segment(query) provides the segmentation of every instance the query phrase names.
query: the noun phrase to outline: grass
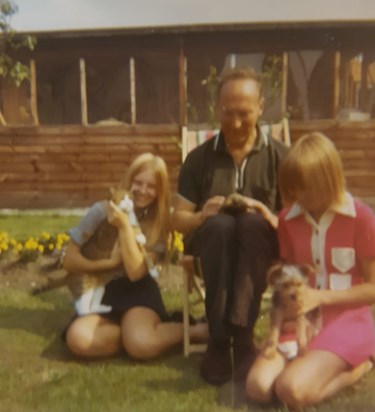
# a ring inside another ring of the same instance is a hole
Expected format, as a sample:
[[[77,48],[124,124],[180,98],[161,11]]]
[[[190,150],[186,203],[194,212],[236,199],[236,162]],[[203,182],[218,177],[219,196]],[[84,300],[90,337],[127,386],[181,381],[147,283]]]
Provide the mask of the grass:
[[[115,412],[119,411],[144,412],[172,411],[207,412],[251,411],[256,412],[286,412],[284,407],[260,407],[243,403],[231,383],[218,388],[207,385],[200,379],[198,371],[201,355],[193,355],[187,359],[182,356],[181,347],[152,362],[142,363],[131,362],[124,354],[115,358],[96,361],[82,361],[71,355],[58,336],[72,314],[70,294],[63,290],[51,292],[37,297],[30,296],[26,290],[21,290],[8,286],[6,282],[0,281],[0,411],[7,412],[53,411],[58,412]],[[344,411],[369,412],[375,410],[375,396],[372,391],[375,384],[375,372],[371,372],[359,384],[341,393],[331,401],[315,407],[306,409],[306,412],[321,412]],[[7,216],[0,219],[1,228],[15,236],[26,237],[44,230],[53,233],[65,230],[77,221],[78,217],[39,217]],[[179,290],[163,290],[168,309],[180,307]],[[264,316],[258,323],[257,334],[262,337],[267,321]],[[0,277],[18,276],[14,273]]]

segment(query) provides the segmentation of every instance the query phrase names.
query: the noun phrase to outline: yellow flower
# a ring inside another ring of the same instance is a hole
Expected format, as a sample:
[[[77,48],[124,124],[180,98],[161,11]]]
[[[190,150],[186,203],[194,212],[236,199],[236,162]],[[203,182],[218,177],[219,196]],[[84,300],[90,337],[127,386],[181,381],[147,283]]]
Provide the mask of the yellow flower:
[[[51,237],[51,235],[47,232],[42,232],[41,237],[45,239],[45,240],[49,240]]]
[[[0,244],[0,249],[4,251],[8,250],[9,248],[8,243],[6,241],[2,241]]]

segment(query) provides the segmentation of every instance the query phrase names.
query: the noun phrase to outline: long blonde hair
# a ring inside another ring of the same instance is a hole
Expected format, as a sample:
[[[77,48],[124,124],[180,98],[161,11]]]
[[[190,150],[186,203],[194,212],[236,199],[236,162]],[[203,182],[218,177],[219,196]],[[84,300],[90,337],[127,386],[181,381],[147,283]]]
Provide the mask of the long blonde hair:
[[[344,196],[346,187],[342,163],[340,156],[332,141],[322,133],[318,132],[313,132],[301,136],[293,146],[281,163],[278,175],[279,177],[279,188],[284,205],[289,205],[296,201],[296,192],[307,190],[315,196],[320,197],[327,207],[332,205],[342,203]]]
[[[150,168],[155,175],[156,183],[156,200],[149,208],[147,215],[147,223],[145,228],[147,232],[147,245],[149,247],[160,241],[167,243],[169,234],[171,230],[170,213],[170,201],[169,178],[166,163],[162,158],[151,153],[144,153],[135,158],[130,165],[125,175],[123,185],[126,190],[130,190],[135,177],[145,169]]]

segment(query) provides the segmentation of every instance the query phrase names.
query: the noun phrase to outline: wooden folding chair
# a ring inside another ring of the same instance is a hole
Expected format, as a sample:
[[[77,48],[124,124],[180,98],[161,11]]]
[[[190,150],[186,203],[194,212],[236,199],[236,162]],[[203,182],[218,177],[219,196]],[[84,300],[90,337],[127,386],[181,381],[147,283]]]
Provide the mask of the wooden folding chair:
[[[185,254],[182,259],[183,275],[183,288],[182,292],[183,304],[183,319],[184,339],[183,344],[184,356],[188,356],[194,352],[200,352],[206,350],[206,344],[194,344],[190,342],[189,325],[189,318],[191,307],[189,297],[194,291],[198,298],[198,302],[204,302],[205,298],[205,291],[202,271],[199,257]],[[194,148],[211,138],[219,132],[219,130],[195,131],[188,131],[186,127],[182,129],[182,161],[184,161],[188,153]],[[288,119],[284,118],[281,122],[271,124],[265,123],[260,125],[261,129],[276,140],[282,141],[288,146],[290,146],[290,137]]]

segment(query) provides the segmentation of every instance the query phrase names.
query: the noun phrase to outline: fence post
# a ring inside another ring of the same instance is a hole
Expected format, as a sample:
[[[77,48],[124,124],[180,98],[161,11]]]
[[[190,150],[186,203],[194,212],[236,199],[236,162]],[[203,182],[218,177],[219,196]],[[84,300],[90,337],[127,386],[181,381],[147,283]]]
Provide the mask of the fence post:
[[[33,120],[33,122],[35,126],[39,126],[39,121],[37,103],[37,88],[36,69],[35,60],[31,59],[33,60],[30,60],[30,91],[31,97],[30,99],[31,113]]]
[[[79,61],[80,77],[80,83],[81,105],[81,120],[83,125],[86,126],[88,125],[88,118],[87,97],[86,75],[85,61],[82,57]]]
[[[333,92],[333,118],[336,118],[338,113],[339,108],[340,94],[340,73],[341,59],[341,55],[340,51],[335,51],[334,56],[334,65]]]
[[[135,125],[136,123],[136,84],[135,65],[135,61],[134,57],[131,57],[129,62],[130,70],[130,93],[131,113],[131,125]]]
[[[283,51],[282,56],[282,74],[281,95],[281,116],[285,116],[287,112],[287,93],[288,73],[288,53]]]

